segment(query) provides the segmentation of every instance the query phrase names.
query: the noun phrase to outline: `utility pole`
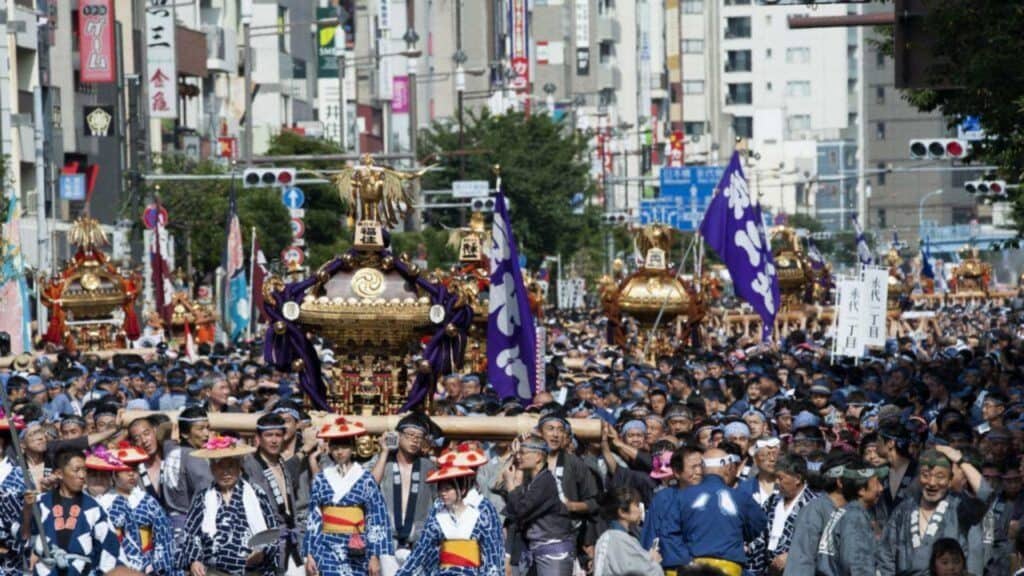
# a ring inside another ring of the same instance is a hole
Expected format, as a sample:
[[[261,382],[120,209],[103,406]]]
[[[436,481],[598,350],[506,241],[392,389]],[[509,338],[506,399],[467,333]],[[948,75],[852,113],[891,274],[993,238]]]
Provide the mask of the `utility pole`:
[[[411,167],[416,170],[418,163],[418,101],[417,82],[418,58],[408,56],[407,63],[408,87],[409,93],[408,114],[409,128]],[[404,36],[407,52],[411,53],[414,51],[419,38],[415,30],[415,0],[406,0],[406,12],[407,30]],[[413,208],[406,222],[406,231],[414,231],[420,229],[421,215],[420,208]],[[414,197],[418,198],[420,190],[420,179],[415,177],[412,181],[412,192]]]
[[[344,89],[346,60],[345,54],[347,39],[342,23],[341,12],[343,9],[339,2],[339,20],[335,36],[335,50],[337,58],[339,90],[339,98],[338,102],[339,108],[339,130],[342,152],[348,152],[347,115],[347,108]]]
[[[49,150],[52,140],[52,102],[46,88],[50,83],[50,40],[51,26],[49,0],[37,0],[36,9],[43,17],[37,19],[37,52],[38,66],[37,85],[34,91],[35,157],[36,183],[37,264],[36,290],[38,295],[43,273],[52,274],[54,270],[55,242],[50,236],[50,228],[47,223],[46,197],[49,191],[51,179],[49,173],[51,165]],[[36,320],[39,327],[47,326],[47,309],[40,305],[37,310]],[[56,213],[56,203],[52,202],[51,210]]]
[[[455,86],[457,94],[457,113],[459,129],[458,144],[460,151],[465,149],[464,134],[464,105],[465,77],[464,64],[467,59],[462,46],[462,0],[455,0],[456,14],[456,52],[453,58],[456,64],[455,77]],[[465,155],[460,155],[459,179],[465,179]]]
[[[245,167],[252,166],[253,149],[252,72],[251,26],[252,16],[252,0],[243,0],[241,4],[242,9],[241,20],[243,31],[244,63],[244,93],[245,105],[244,148],[244,157]]]

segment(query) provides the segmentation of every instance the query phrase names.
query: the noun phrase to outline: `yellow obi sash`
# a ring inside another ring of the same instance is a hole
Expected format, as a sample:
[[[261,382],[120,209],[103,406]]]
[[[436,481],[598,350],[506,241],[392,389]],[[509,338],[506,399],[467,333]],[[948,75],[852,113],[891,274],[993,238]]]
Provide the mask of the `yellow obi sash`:
[[[693,564],[707,566],[718,569],[727,576],[741,576],[742,572],[742,567],[740,564],[723,559],[702,557],[694,559]]]
[[[442,540],[439,559],[442,568],[460,567],[465,568],[479,568],[481,565],[480,551],[478,542],[473,540],[457,539]]]
[[[323,506],[321,510],[323,521],[323,532],[326,534],[351,534],[362,533],[365,528],[365,517],[362,508],[355,506]]]
[[[153,530],[151,526],[140,526],[139,531],[141,552],[150,552],[154,549],[153,534]]]

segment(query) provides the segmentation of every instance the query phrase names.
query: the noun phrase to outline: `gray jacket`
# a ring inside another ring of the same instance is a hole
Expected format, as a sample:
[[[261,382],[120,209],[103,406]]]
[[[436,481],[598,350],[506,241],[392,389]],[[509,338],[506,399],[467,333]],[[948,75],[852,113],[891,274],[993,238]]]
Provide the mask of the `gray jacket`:
[[[858,499],[833,512],[825,527],[819,545],[817,564],[817,574],[828,576],[876,576],[875,560],[877,545],[871,514]],[[889,576],[892,572],[879,571]]]
[[[934,541],[946,537],[956,539],[963,550],[968,551],[967,535],[970,528],[980,523],[988,508],[988,501],[993,491],[986,481],[982,481],[978,498],[949,493],[933,512],[923,538],[919,534],[916,524],[919,520],[920,493],[905,498],[893,511],[887,523],[878,549],[877,562],[879,571],[883,574],[894,574],[898,576],[928,576],[931,548]]]
[[[814,574],[819,543],[826,524],[836,508],[831,498],[826,494],[817,497],[800,510],[797,517],[784,572],[784,576],[806,576]]]

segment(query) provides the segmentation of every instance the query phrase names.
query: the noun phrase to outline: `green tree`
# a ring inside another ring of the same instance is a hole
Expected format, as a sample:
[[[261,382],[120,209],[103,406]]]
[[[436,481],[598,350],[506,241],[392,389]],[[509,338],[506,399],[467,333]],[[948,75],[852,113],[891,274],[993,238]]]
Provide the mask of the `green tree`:
[[[184,269],[191,255],[192,268],[201,276],[209,275],[221,264],[226,244],[228,209],[232,183],[229,179],[211,179],[207,180],[165,181],[150,187],[150,194],[159,191],[162,204],[167,209],[169,220],[168,227],[175,236],[178,259],[175,265]],[[255,226],[263,251],[268,254],[276,254],[290,242],[291,234],[287,211],[279,199],[276,189],[244,189],[238,180],[234,185],[236,193],[239,221],[247,252],[251,242],[251,231]],[[210,161],[194,162],[181,155],[164,155],[161,160],[162,173],[216,176],[226,174],[225,167]]]
[[[450,189],[452,181],[459,179],[476,179],[494,182],[494,166],[499,165],[503,188],[511,206],[510,214],[521,253],[525,255],[531,267],[537,266],[545,255],[562,254],[566,259],[585,249],[601,249],[601,235],[598,212],[589,209],[584,215],[573,215],[570,201],[576,193],[592,193],[586,160],[587,146],[583,139],[575,136],[561,123],[544,114],[525,115],[518,113],[495,116],[484,110],[480,114],[471,113],[464,127],[464,143],[460,151],[457,123],[436,122],[421,134],[420,150],[439,159],[438,169],[427,174],[423,183],[424,189]],[[428,222],[448,226],[458,225],[456,214],[427,215]]]
[[[986,133],[986,140],[972,144],[971,159],[998,166],[1000,175],[1013,182],[1024,180],[1024,133],[1021,129],[1021,115],[1024,110],[1024,84],[1020,56],[1024,51],[1024,10],[1019,2],[1003,0],[944,0],[927,2],[928,12],[924,25],[929,36],[938,40],[933,45],[936,64],[926,72],[934,85],[951,86],[956,88],[904,91],[904,97],[908,102],[925,112],[939,111],[954,125],[967,116],[978,116]],[[1018,232],[1024,232],[1024,197],[1018,192],[1011,192]],[[892,29],[880,29],[878,45],[892,54]]]
[[[306,263],[314,269],[348,248],[351,244],[345,229],[346,208],[335,188],[329,184],[302,185],[306,200],[304,221],[305,225],[306,255]],[[327,140],[316,139],[285,131],[272,138],[267,154],[271,156],[334,154],[342,153],[339,146]],[[321,171],[344,168],[344,162],[318,160],[287,163],[302,171],[316,173]]]

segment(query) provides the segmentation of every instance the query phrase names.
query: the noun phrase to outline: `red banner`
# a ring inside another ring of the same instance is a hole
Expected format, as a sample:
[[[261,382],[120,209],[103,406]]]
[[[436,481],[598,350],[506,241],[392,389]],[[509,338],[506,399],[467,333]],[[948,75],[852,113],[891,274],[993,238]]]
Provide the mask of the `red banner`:
[[[669,143],[669,147],[668,166],[673,167],[681,167],[685,165],[684,156],[684,133],[679,130],[672,132]]]
[[[529,31],[527,8],[528,0],[512,0],[508,3],[509,11],[509,19],[511,30],[511,65],[514,75],[511,81],[511,87],[518,92],[529,90],[530,78],[530,69],[528,45]]]
[[[85,83],[111,83],[115,82],[116,64],[114,37],[114,6],[112,0],[81,0],[79,4],[79,22],[80,82]]]

